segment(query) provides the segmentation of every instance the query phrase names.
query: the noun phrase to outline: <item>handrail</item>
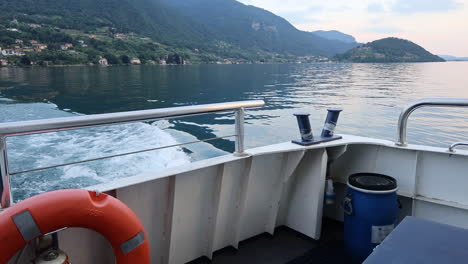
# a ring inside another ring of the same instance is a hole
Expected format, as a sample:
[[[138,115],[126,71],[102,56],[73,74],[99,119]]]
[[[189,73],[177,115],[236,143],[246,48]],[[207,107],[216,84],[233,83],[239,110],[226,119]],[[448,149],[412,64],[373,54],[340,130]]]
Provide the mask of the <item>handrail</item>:
[[[425,98],[427,99],[422,99],[414,102],[406,106],[401,112],[398,123],[398,136],[397,141],[395,144],[402,147],[407,146],[407,122],[410,115],[417,109],[423,107],[468,107],[468,98]]]
[[[468,142],[458,142],[451,144],[448,150],[448,151],[453,153],[455,152],[455,148],[458,146],[468,146]]]
[[[12,122],[0,124],[0,136],[5,136],[33,134],[81,128],[105,125],[118,124],[133,122],[147,121],[165,118],[169,118],[200,114],[237,110],[243,108],[247,108],[260,107],[264,105],[264,101],[260,100],[244,101],[223,103],[199,105],[176,107],[157,109],[122,112],[79,116],[73,117],[58,118],[39,120]]]
[[[176,107],[167,108],[113,113],[49,119],[16,122],[0,123],[0,172],[1,176],[0,181],[0,208],[5,208],[10,206],[13,201],[11,191],[6,140],[7,137],[13,136],[35,134],[52,132],[93,127],[147,121],[196,115],[231,111],[235,111],[235,135],[236,139],[235,155],[244,155],[244,109],[264,106],[264,100],[253,100],[251,101],[242,101],[212,104]]]

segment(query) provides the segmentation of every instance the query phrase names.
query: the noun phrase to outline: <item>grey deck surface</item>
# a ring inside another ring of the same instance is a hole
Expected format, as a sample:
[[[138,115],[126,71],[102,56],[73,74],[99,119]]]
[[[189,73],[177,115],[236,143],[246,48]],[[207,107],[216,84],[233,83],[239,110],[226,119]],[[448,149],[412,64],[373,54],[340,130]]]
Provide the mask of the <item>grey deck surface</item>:
[[[467,263],[468,255],[468,230],[461,228],[408,216],[404,219],[386,239],[378,246],[364,263],[368,264],[391,263],[407,264],[420,263],[428,264],[449,263]]]
[[[343,252],[341,240],[342,234],[342,228],[340,223],[327,221],[324,225],[322,239],[319,241],[314,240],[286,227],[280,227],[275,230],[274,236],[267,234],[263,234],[241,242],[238,250],[231,247],[225,248],[215,252],[212,261],[205,257],[194,260],[189,264],[205,264],[209,263],[218,264],[225,264],[252,263],[261,264],[265,263],[274,264],[304,264],[315,263],[319,264],[326,263],[347,263],[346,258]]]

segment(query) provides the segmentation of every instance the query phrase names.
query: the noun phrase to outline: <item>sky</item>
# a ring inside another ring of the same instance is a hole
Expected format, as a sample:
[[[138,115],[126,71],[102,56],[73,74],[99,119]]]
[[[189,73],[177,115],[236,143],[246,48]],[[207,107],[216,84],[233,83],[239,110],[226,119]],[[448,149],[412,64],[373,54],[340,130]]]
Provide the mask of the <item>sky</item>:
[[[391,36],[410,40],[422,46],[432,53],[441,55],[468,56],[468,0],[340,0],[328,0],[324,1],[310,0],[238,0],[243,3],[263,8],[285,18],[299,29],[306,31],[323,30],[337,30],[354,36],[358,42],[364,43]]]

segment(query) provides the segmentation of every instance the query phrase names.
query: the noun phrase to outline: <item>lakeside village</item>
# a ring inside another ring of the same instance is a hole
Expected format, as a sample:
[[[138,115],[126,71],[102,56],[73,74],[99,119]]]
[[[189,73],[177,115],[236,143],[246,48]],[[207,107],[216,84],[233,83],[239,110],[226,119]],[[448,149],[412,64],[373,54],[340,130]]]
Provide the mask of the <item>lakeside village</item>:
[[[16,38],[15,45],[6,48],[0,47],[0,67],[13,66],[30,66],[34,65],[47,66],[55,65],[50,61],[42,61],[38,63],[30,59],[28,55],[40,53],[49,48],[47,44],[40,43],[36,40],[31,40],[27,42]],[[151,60],[142,63],[142,60],[136,57],[131,57],[123,55],[121,58],[123,64],[138,65],[142,64],[157,65],[181,65],[192,64],[181,56],[175,55],[171,58],[168,56],[156,62]],[[290,63],[295,63],[299,64],[304,63],[314,63],[318,62],[325,63],[331,62],[330,58],[319,56],[305,56],[301,57],[297,57],[295,61],[287,61]],[[222,59],[211,63],[214,64],[263,64],[268,62],[258,61],[253,62],[245,60],[233,59]],[[64,43],[60,45],[60,51],[65,51],[72,55],[79,53],[74,49],[75,45],[71,43]],[[94,65],[110,66],[109,59],[103,56],[99,56],[97,62],[98,63],[86,63],[91,66]],[[78,40],[79,46],[84,47],[88,46],[84,40]],[[125,34],[119,34],[120,37]]]
[[[40,53],[44,50],[48,48],[48,45],[40,43],[36,40],[30,40],[29,43],[26,43],[22,40],[15,40],[16,45],[4,49],[0,46],[0,66],[5,66],[14,65],[16,60],[11,60],[12,56],[17,57],[23,57],[19,59],[22,65],[33,65],[36,63],[25,58],[23,56],[27,56],[27,53]],[[77,52],[73,50],[74,44],[70,43],[65,43],[59,46],[61,51],[67,51],[72,54]],[[129,56],[128,60],[128,64],[132,64],[137,65],[141,64],[141,60],[135,57],[131,58]],[[98,59],[98,64],[106,66],[109,65],[107,58],[100,56]],[[78,40],[78,43],[83,47],[88,47],[83,40]],[[161,60],[158,64],[166,65],[166,60]],[[45,61],[44,66],[50,65],[48,61]],[[90,63],[92,65],[94,64]]]
[[[0,25],[0,66],[27,66],[38,65],[42,66],[65,65],[99,65],[103,66],[123,64],[128,65],[138,65],[142,64],[157,65],[177,65],[206,63],[213,64],[258,64],[276,62],[276,61],[255,60],[255,61],[239,58],[224,58],[208,56],[197,49],[189,50],[175,50],[154,41],[147,37],[139,36],[134,33],[125,33],[117,32],[115,28],[104,28],[99,32],[74,32],[46,25],[27,23],[22,23],[14,20],[6,25]],[[303,57],[291,57],[280,62],[293,63],[329,62],[329,58],[318,56],[305,56]],[[198,59],[204,57],[208,57],[202,60]]]
[[[37,63],[28,58],[28,55],[34,55],[50,49],[48,44],[41,43],[36,40],[27,40],[15,39],[15,43],[4,48],[0,45],[0,66],[7,66],[20,65],[27,66],[36,64]],[[72,55],[80,53],[75,49],[76,47],[85,48],[89,47],[84,40],[78,40],[76,45],[72,43],[63,43],[58,46],[60,51],[66,52]],[[121,57],[123,64],[139,65],[143,63],[139,58],[126,56],[125,55]],[[103,56],[99,56],[96,64],[104,66],[110,65],[108,58]],[[145,62],[148,64],[154,64],[167,65],[168,56],[167,58],[162,59],[157,62],[153,61]],[[129,39],[128,38],[127,34],[120,33],[116,33],[113,38],[123,40]],[[186,64],[187,62],[181,57],[179,58],[173,58],[173,64]],[[44,61],[38,64],[44,66],[52,65],[51,61]],[[9,28],[6,30],[13,32],[19,32],[19,30],[15,28]],[[39,27],[40,25],[29,24],[33,27]],[[96,35],[91,35],[90,38],[96,38]],[[94,65],[94,63],[88,63],[88,65]]]

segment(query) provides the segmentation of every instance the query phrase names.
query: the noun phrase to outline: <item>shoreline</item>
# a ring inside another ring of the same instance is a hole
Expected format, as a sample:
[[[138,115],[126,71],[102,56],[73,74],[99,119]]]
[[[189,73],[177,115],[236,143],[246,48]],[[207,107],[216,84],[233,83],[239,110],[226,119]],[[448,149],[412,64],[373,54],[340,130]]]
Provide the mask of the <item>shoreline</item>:
[[[29,65],[31,66],[12,65],[0,66],[0,69],[5,68],[56,68],[79,67],[100,67],[107,68],[105,67],[128,66],[159,66],[163,67],[170,66],[182,66],[205,65],[263,65],[278,65],[282,64],[286,65],[295,64],[299,65],[302,64],[396,64],[400,63],[403,64],[418,63],[416,64],[425,63],[441,63],[442,61],[424,62],[362,62],[340,61],[328,61],[326,62],[276,62],[254,63],[203,63],[181,64],[118,64],[102,65],[96,64],[92,65],[86,64],[74,64],[52,65]],[[444,61],[442,62],[458,62],[456,63],[464,62],[468,62],[468,60],[456,60],[452,61]]]

